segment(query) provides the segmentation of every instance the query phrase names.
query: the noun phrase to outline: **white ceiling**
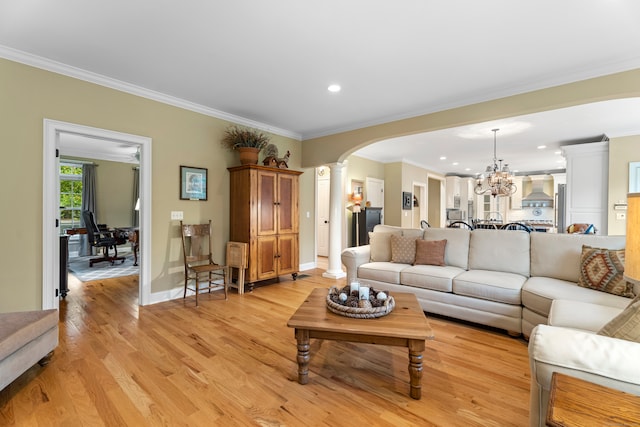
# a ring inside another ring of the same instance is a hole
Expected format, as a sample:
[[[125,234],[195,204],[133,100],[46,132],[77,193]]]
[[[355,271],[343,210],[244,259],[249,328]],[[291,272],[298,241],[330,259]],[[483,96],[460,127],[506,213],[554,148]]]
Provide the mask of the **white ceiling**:
[[[542,0],[531,2],[504,0],[431,1],[427,0],[274,1],[242,0],[185,0],[178,2],[152,0],[93,2],[73,0],[5,0],[0,3],[0,55],[147,96],[302,139],[370,125],[640,67],[640,2],[633,0]],[[592,126],[585,110],[564,116],[546,115],[526,118],[533,126],[519,135],[520,145],[528,139],[527,133],[539,131],[533,138],[552,147],[564,141],[629,132],[640,133],[638,121]],[[401,145],[415,146],[419,137],[448,148],[464,142],[445,131],[393,142],[393,149],[385,149],[385,159],[401,151]],[[466,147],[456,151],[462,162],[467,153],[487,164],[492,158],[492,137],[489,124],[486,142],[478,139],[480,153]],[[510,156],[508,135],[498,132],[498,154],[516,168],[517,158],[533,160],[534,154],[519,150]],[[343,90],[335,95],[325,90],[330,83],[339,83]],[[414,162],[422,162],[413,152],[401,154]],[[430,163],[425,166],[444,172],[454,171],[448,166],[441,170]],[[594,115],[618,107],[610,103]]]

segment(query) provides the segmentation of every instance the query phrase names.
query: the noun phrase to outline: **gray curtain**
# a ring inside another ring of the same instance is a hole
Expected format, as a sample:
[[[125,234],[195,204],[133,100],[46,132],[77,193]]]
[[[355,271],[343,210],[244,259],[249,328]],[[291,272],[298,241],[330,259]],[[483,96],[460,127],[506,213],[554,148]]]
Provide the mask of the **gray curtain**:
[[[136,204],[139,198],[139,167],[135,167],[133,170],[133,181],[132,204],[132,218],[131,222],[134,227],[139,227],[139,211],[135,210]]]
[[[88,210],[94,213],[95,217],[96,209],[96,165],[90,164],[83,164],[82,183],[82,211]],[[91,247],[88,241],[88,236],[86,235],[80,235],[79,256],[86,256],[91,255]],[[81,227],[86,227],[84,220],[81,215]]]

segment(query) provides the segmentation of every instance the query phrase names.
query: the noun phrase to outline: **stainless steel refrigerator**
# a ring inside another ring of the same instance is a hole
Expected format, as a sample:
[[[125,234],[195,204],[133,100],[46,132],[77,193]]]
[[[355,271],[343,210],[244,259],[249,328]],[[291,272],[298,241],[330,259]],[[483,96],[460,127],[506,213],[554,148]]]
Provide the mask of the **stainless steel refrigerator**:
[[[566,222],[566,184],[558,184],[555,203],[556,225],[558,233],[565,233],[567,225]]]

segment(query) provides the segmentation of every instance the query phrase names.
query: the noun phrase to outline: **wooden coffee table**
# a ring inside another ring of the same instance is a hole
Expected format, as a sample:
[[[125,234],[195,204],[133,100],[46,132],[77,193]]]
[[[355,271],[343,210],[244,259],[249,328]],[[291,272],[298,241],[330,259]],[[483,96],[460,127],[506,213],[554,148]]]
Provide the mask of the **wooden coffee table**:
[[[371,319],[355,319],[332,313],[326,306],[327,288],[318,288],[313,290],[289,320],[287,326],[295,328],[295,337],[297,341],[298,382],[306,385],[308,381],[308,367],[310,359],[310,338],[407,347],[409,354],[410,396],[415,399],[421,399],[422,358],[426,340],[434,338],[432,330],[414,294],[408,293],[392,293],[396,305],[391,313],[383,317]]]

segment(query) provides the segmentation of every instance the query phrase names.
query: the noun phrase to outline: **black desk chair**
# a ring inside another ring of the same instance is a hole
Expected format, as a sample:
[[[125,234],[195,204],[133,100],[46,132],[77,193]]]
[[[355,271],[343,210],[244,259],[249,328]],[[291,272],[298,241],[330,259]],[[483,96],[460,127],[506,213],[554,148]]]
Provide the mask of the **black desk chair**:
[[[89,263],[91,268],[94,263],[103,262],[109,262],[113,265],[115,261],[120,260],[124,263],[125,259],[124,257],[118,257],[117,250],[117,244],[125,243],[120,241],[110,232],[106,230],[100,230],[96,223],[93,213],[89,211],[83,211],[82,213],[90,245],[97,248],[102,248],[103,256],[96,258],[90,258]],[[109,256],[109,250],[112,246],[114,250],[114,256]]]

